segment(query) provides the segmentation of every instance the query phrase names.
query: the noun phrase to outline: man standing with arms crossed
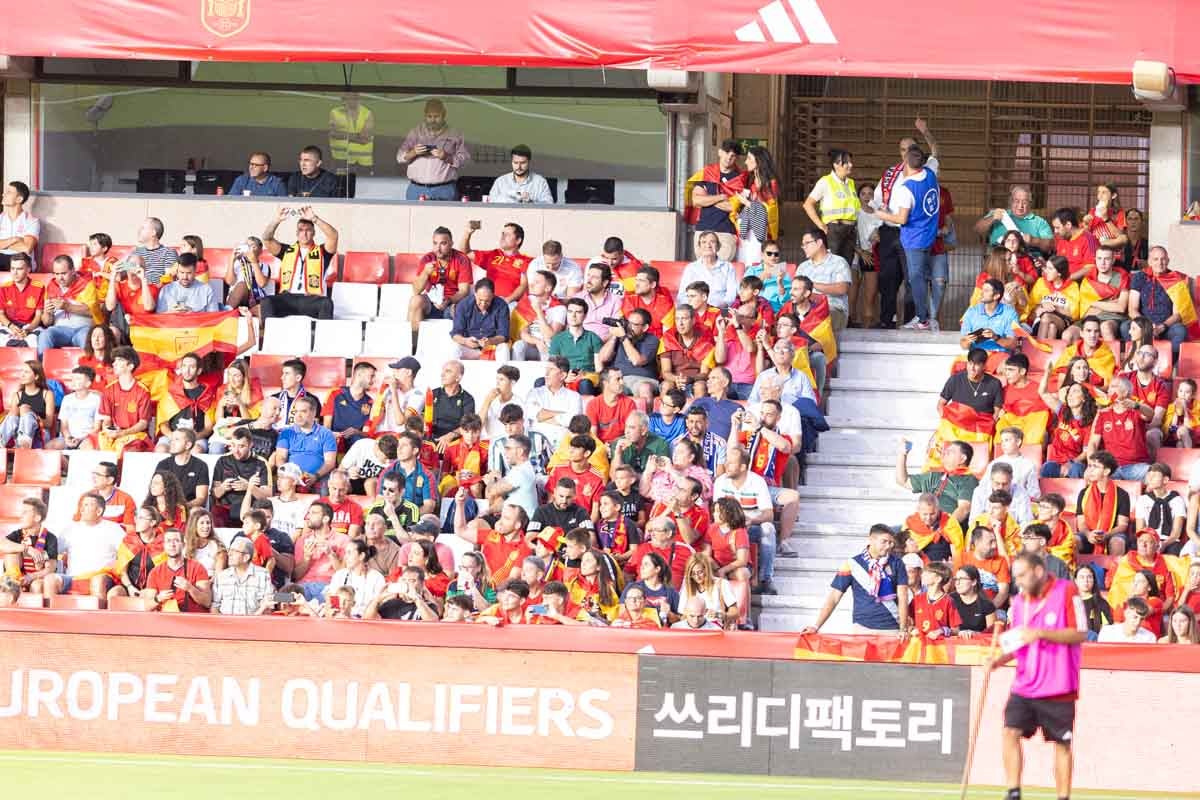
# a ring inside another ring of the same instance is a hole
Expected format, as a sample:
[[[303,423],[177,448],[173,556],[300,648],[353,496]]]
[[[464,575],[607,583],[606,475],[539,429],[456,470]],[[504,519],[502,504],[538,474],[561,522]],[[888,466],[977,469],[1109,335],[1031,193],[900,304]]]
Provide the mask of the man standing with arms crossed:
[[[1069,798],[1073,766],[1072,746],[1076,704],[1080,683],[1081,643],[1086,640],[1088,627],[1082,599],[1072,581],[1056,578],[1047,572],[1044,560],[1038,555],[1026,551],[1012,560],[1012,576],[1020,592],[1011,602],[1010,629],[1001,639],[1003,654],[984,663],[990,670],[1016,660],[1016,673],[1005,709],[1002,752],[1008,786],[1007,800],[1020,800],[1023,759],[1021,740],[1029,738],[1040,728],[1046,741],[1054,743],[1056,797]]]

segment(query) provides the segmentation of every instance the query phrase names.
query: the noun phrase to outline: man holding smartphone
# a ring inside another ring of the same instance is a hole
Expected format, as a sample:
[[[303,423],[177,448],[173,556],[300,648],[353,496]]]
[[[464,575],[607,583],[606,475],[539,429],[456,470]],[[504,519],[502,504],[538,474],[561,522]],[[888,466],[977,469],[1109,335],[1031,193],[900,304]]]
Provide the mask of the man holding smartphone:
[[[962,317],[960,347],[965,350],[979,348],[990,352],[995,351],[1012,352],[1018,344],[1013,332],[1019,321],[1016,310],[1003,302],[1004,284],[995,278],[986,281],[980,290],[980,302],[966,311]]]
[[[406,200],[415,201],[420,199],[450,201],[458,200],[457,180],[459,171],[471,157],[461,133],[448,127],[446,120],[446,107],[440,99],[432,98],[425,103],[423,123],[408,132],[397,153],[397,163],[406,166],[406,173],[410,183],[406,191]]]

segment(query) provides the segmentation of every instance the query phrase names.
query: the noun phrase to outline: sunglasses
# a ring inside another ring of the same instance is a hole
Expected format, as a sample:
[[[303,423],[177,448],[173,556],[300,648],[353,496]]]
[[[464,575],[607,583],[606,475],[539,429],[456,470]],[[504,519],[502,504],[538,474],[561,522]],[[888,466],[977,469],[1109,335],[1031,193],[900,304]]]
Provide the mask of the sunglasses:
[[[763,254],[765,256],[777,257],[781,255],[780,251],[764,251]]]

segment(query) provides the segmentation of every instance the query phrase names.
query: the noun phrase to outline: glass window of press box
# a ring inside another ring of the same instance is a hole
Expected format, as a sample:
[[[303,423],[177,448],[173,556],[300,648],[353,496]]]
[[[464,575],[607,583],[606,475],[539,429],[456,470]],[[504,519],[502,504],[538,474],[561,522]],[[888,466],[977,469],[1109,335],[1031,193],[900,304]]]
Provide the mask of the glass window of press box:
[[[422,122],[425,101],[436,96],[446,105],[448,125],[462,133],[472,157],[459,174],[461,192],[480,200],[496,177],[510,171],[510,148],[523,143],[533,150],[533,170],[547,178],[557,203],[587,202],[660,208],[666,204],[667,124],[642,71],[474,68],[364,64],[261,64],[43,59],[34,91],[34,118],[38,124],[41,186],[50,191],[181,193],[212,194],[228,190],[253,150],[270,153],[273,172],[284,177],[296,169],[300,149],[315,144],[324,151],[324,167],[343,175],[341,190],[358,199],[403,199],[406,177],[396,153],[407,132]],[[331,140],[330,112],[341,105],[348,84],[375,120],[369,159],[351,164],[348,149]]]

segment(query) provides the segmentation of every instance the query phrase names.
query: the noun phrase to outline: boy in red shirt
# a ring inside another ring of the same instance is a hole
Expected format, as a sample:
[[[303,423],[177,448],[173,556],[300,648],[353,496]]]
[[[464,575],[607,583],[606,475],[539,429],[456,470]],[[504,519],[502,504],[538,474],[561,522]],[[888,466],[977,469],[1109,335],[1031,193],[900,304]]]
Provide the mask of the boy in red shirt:
[[[935,640],[955,635],[962,623],[956,608],[946,590],[951,580],[951,569],[943,562],[932,562],[924,566],[921,579],[924,592],[915,596],[913,600],[913,626],[910,630],[910,635],[928,640]]]
[[[275,558],[269,538],[266,534],[267,524],[266,514],[262,511],[255,509],[244,515],[242,532],[254,544],[254,553],[252,557],[252,564],[266,568],[268,574],[273,573],[275,566]]]

